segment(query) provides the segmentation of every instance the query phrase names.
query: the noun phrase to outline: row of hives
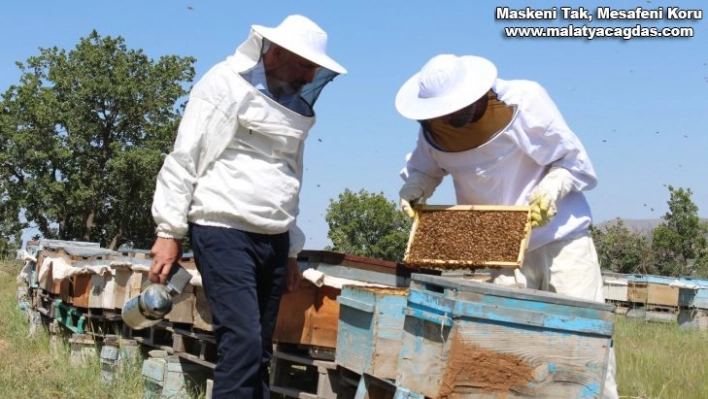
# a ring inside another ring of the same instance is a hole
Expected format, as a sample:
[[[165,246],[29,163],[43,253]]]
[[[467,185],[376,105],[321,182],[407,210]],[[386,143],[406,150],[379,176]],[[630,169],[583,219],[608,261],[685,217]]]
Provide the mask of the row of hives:
[[[683,327],[699,329],[708,329],[708,280],[689,277],[673,277],[638,274],[603,273],[604,297],[608,303],[615,304],[622,313],[626,313],[628,317],[644,319],[651,321],[676,322]]]

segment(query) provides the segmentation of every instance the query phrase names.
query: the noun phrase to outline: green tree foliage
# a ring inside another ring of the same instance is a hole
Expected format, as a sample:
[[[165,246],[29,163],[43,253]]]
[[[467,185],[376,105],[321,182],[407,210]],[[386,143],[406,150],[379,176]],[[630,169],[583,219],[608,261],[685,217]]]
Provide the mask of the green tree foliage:
[[[14,258],[15,252],[18,248],[18,247],[15,243],[8,239],[4,237],[0,237],[0,262],[10,259]]]
[[[395,202],[388,201],[382,193],[374,194],[362,189],[357,193],[347,189],[335,200],[331,199],[326,215],[326,220],[329,226],[328,236],[334,245],[326,249],[349,254],[393,261],[402,261],[406,248],[412,222],[398,208]]]
[[[670,198],[668,202],[669,210],[662,218],[664,222],[653,231],[652,251],[653,255],[660,274],[672,276],[689,275],[700,275],[705,276],[706,255],[708,244],[706,238],[708,231],[706,224],[701,222],[698,216],[698,208],[691,200],[692,190],[669,186]]]
[[[31,225],[36,226],[45,238],[74,239],[100,242],[104,246],[114,248],[128,240],[143,248],[153,241],[154,223],[150,215],[151,198],[155,179],[165,153],[170,151],[180,118],[181,107],[176,103],[187,94],[186,86],[194,78],[193,57],[164,56],[155,61],[139,50],[128,49],[122,37],[102,37],[95,30],[70,51],[56,48],[41,48],[39,55],[17,64],[22,73],[19,84],[11,86],[2,96],[0,107],[0,228],[4,235]],[[18,222],[21,209],[26,220]]]
[[[591,226],[591,233],[596,247],[601,268],[608,271],[619,273],[647,273],[648,269],[650,252],[647,239],[637,232],[630,231],[621,219],[617,218],[614,223],[609,224],[599,227]]]

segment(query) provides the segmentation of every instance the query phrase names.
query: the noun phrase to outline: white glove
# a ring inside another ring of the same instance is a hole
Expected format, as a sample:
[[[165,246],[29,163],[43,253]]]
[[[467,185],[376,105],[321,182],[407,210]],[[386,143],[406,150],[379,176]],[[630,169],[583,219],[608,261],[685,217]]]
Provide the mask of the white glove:
[[[424,192],[422,188],[416,184],[412,184],[407,182],[407,183],[403,185],[399,191],[401,210],[412,219],[415,215],[415,209],[414,209],[416,205],[424,203]]]
[[[559,167],[553,167],[532,192],[530,196],[529,203],[531,210],[530,216],[532,228],[543,226],[550,222],[557,212],[556,203],[568,194],[574,188],[574,181],[570,172],[566,169]]]

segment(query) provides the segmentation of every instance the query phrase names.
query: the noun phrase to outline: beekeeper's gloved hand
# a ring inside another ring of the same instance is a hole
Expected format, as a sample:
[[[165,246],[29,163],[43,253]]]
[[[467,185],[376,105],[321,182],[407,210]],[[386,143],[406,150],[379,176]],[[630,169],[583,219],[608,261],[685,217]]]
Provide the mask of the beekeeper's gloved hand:
[[[400,201],[401,208],[404,213],[412,219],[415,215],[415,207],[416,205],[424,203],[425,200],[423,196],[424,192],[422,188],[418,185],[407,182],[407,183],[403,185],[399,191]]]
[[[541,187],[537,187],[532,193],[530,199],[530,203],[531,211],[530,215],[532,228],[539,227],[547,224],[554,215],[558,212],[552,195]]]
[[[547,225],[557,212],[556,203],[568,194],[573,189],[574,183],[573,177],[567,169],[559,167],[553,167],[545,177],[540,181],[538,185],[532,192],[529,199],[531,226],[533,228]]]

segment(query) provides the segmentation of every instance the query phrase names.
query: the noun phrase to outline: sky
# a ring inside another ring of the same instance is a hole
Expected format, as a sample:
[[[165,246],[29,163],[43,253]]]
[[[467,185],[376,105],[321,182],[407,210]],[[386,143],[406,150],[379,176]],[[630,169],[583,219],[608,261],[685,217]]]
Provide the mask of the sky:
[[[704,120],[708,112],[708,24],[705,20],[566,20],[560,7],[584,8],[593,17],[599,6],[609,5],[615,10],[663,8],[665,18],[670,7],[703,11],[705,1],[615,0],[608,2],[586,1],[537,1],[401,0],[313,1],[157,0],[85,1],[27,0],[4,3],[2,7],[0,66],[0,91],[19,82],[20,72],[15,63],[39,54],[39,48],[57,47],[71,50],[94,29],[102,36],[123,37],[128,48],[141,49],[154,60],[166,55],[195,56],[196,81],[212,66],[228,57],[247,36],[252,24],[275,26],[290,14],[302,14],[313,20],[328,33],[327,53],[349,70],[326,87],[316,105],[317,121],[308,138],[305,157],[305,173],[301,196],[299,224],[308,237],[305,249],[322,249],[329,244],[325,214],[330,202],[346,189],[382,194],[396,203],[402,181],[398,174],[417,139],[417,123],[399,116],[393,103],[400,86],[436,54],[479,55],[494,61],[501,79],[531,79],[543,85],[587,150],[598,176],[598,187],[586,193],[596,223],[616,219],[658,219],[668,211],[669,185],[691,190],[701,217],[708,217],[708,127]],[[615,37],[520,38],[507,36],[505,27],[567,27],[571,24],[577,28],[597,29],[606,28],[693,28],[693,37],[624,39]],[[557,9],[558,17],[552,20],[495,20],[496,8],[523,9],[532,4],[534,9]],[[456,203],[449,176],[427,203],[445,205]]]

